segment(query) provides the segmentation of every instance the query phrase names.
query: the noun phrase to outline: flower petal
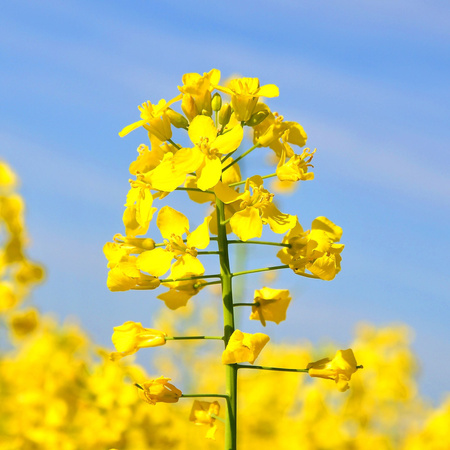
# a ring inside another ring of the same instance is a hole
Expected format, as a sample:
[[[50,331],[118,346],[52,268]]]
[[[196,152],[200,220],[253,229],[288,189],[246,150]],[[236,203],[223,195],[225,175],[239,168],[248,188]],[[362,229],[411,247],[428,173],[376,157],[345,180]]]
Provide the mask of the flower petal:
[[[189,222],[187,217],[183,214],[168,206],[165,206],[159,211],[156,223],[160,231],[163,238],[168,239],[173,235],[180,236],[184,234],[189,228]]]
[[[211,221],[211,217],[209,216],[204,219],[203,223],[196,228],[187,238],[187,247],[194,247],[200,249],[204,249],[208,246],[210,242],[209,227],[209,222]]]
[[[205,157],[204,162],[204,166],[197,172],[200,172],[198,177],[197,184],[198,188],[204,191],[214,187],[220,180],[222,172],[222,166],[220,158],[214,155]]]
[[[261,237],[262,233],[262,220],[257,209],[252,207],[246,207],[244,210],[236,212],[233,216],[230,221],[231,228],[234,233],[243,241],[256,237]]]
[[[279,96],[279,89],[276,85],[272,84],[268,84],[263,86],[256,90],[255,95],[264,97],[271,98]]]
[[[238,148],[243,138],[243,127],[239,124],[223,134],[219,135],[214,141],[211,146],[211,147],[216,149],[219,153],[224,154],[230,153]]]
[[[139,269],[154,276],[158,277],[166,273],[170,268],[173,257],[172,253],[162,248],[155,248],[155,249],[143,252],[137,259],[136,266]]]
[[[207,138],[211,144],[217,137],[217,129],[214,124],[214,121],[210,117],[202,115],[197,115],[192,121],[189,127],[188,134],[191,140],[194,144],[198,144],[201,140],[201,138]]]

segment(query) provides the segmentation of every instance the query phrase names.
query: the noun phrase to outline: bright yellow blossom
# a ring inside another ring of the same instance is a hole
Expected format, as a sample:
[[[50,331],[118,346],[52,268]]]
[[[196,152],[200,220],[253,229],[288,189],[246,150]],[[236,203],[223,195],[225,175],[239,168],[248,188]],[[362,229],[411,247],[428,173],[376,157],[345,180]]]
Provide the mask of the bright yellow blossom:
[[[210,72],[202,74],[203,76],[197,73],[190,73],[184,74],[182,78],[183,86],[178,86],[178,89],[183,93],[182,106],[182,110],[191,122],[196,116],[205,112],[209,115],[212,115],[211,102],[211,92],[216,87],[220,80],[220,71],[216,69],[212,69]]]
[[[141,383],[142,388],[141,392],[144,399],[147,403],[154,405],[158,402],[171,403],[176,403],[179,399],[182,394],[182,392],[173,385],[169,383],[170,379],[162,376],[161,377]]]
[[[141,120],[133,123],[125,127],[118,135],[122,138],[132,131],[142,126],[151,134],[155,136],[161,141],[165,141],[171,138],[172,134],[170,120],[166,113],[166,109],[175,102],[181,99],[181,95],[167,102],[163,98],[155,105],[148,101],[137,108],[141,111]]]
[[[316,150],[311,152],[309,148],[305,148],[301,155],[294,154],[286,163],[286,153],[283,149],[282,155],[276,169],[277,178],[281,181],[289,181],[310,180],[314,179],[314,173],[308,171],[308,167],[314,167],[310,163]]]
[[[231,336],[225,349],[222,355],[222,364],[231,364],[245,362],[250,362],[252,365],[264,347],[271,338],[265,334],[261,333],[252,334],[244,333],[239,330],[235,330]]]
[[[263,326],[266,326],[266,321],[272,321],[278,324],[286,318],[286,312],[291,300],[289,290],[274,289],[267,287],[263,287],[263,288],[254,292],[254,304],[252,307],[252,312],[250,315],[250,320],[260,320]]]
[[[342,229],[325,217],[318,217],[312,223],[311,230],[304,232],[298,221],[296,225],[283,239],[283,243],[289,243],[291,248],[284,248],[279,251],[277,255],[284,264],[288,264],[296,273],[304,273],[306,269],[320,278],[326,280],[332,280],[340,270],[340,266],[341,258],[340,254],[344,248],[344,244],[337,244],[342,235]]]
[[[112,336],[112,341],[117,351],[110,354],[110,360],[116,360],[128,355],[136,353],[139,349],[164,345],[166,342],[164,333],[158,330],[143,327],[141,323],[131,321],[127,321],[122,325],[114,328],[114,332]]]
[[[209,217],[191,233],[189,233],[189,220],[183,214],[168,206],[164,206],[158,213],[157,221],[157,225],[162,235],[167,241],[165,248],[159,247],[142,253],[138,258],[137,263],[137,267],[141,270],[157,277],[166,273],[171,266],[173,259],[176,259],[173,268],[182,270],[181,277],[191,275],[202,275],[205,269],[199,260],[196,258],[197,252],[196,248],[204,249],[208,246],[210,241],[208,228],[208,224],[211,218]],[[187,239],[184,243],[182,234],[187,233]]]
[[[217,429],[216,420],[214,416],[218,416],[220,410],[220,406],[217,401],[211,402],[204,401],[194,400],[191,411],[190,415],[189,420],[195,422],[196,425],[210,425],[210,428],[207,433],[206,436],[207,439],[215,439],[215,434]]]
[[[272,113],[267,105],[260,103],[256,106],[255,111],[267,113],[266,118],[260,123],[253,127],[253,140],[255,144],[258,143],[262,146],[271,148],[275,153],[278,158],[281,158],[283,151],[288,158],[294,156],[294,151],[289,144],[297,145],[302,148],[306,143],[307,139],[307,135],[302,126],[296,122],[288,121],[284,121],[284,117],[275,112]]]
[[[157,298],[163,301],[169,309],[175,310],[186,305],[189,299],[200,291],[205,281],[200,279],[193,279],[195,280],[190,280],[171,282],[163,283],[163,285],[170,288],[169,290],[157,296]],[[171,276],[176,279],[179,278],[183,278],[184,272],[178,273],[179,268],[175,268],[171,273]]]
[[[212,119],[210,117],[199,115],[190,124],[188,133],[191,140],[195,146],[191,148],[182,149],[176,153],[175,159],[179,166],[187,166],[185,170],[186,174],[192,171],[197,171],[197,186],[202,190],[206,190],[214,187],[220,179],[222,174],[222,168],[221,155],[235,151],[239,146],[243,138],[243,130],[242,126],[238,124],[223,134],[217,135],[217,130]],[[191,169],[193,164],[196,169]]]
[[[218,198],[226,204],[230,204],[235,202],[239,202],[239,211],[235,212],[230,220],[230,225],[233,232],[243,241],[256,237],[261,237],[263,224],[269,224],[270,228],[276,233],[282,234],[294,227],[297,221],[297,217],[280,212],[273,202],[273,195],[263,187],[263,179],[258,175],[247,179],[244,192],[240,193],[220,182],[218,184],[214,190]]]
[[[253,113],[256,105],[260,97],[268,97],[270,98],[279,96],[279,90],[277,86],[272,84],[261,86],[258,78],[250,78],[246,77],[238,79],[234,79],[229,82],[227,87],[217,86],[217,89],[227,94],[231,95],[231,103],[238,121],[245,121],[249,120]]]
[[[132,289],[155,289],[160,285],[160,281],[156,277],[142,274],[136,266],[137,258],[136,256],[129,256],[124,249],[117,251],[111,249],[110,243],[107,243],[104,248],[105,255],[108,260],[108,267],[112,270],[108,271],[107,286],[111,291],[126,291]]]
[[[334,380],[336,382],[338,390],[342,392],[346,391],[349,387],[348,382],[350,381],[352,374],[356,372],[357,368],[356,360],[352,350],[348,349],[346,350],[339,350],[336,355],[332,360],[329,358],[325,358],[307,365],[308,372],[311,377],[317,377]]]

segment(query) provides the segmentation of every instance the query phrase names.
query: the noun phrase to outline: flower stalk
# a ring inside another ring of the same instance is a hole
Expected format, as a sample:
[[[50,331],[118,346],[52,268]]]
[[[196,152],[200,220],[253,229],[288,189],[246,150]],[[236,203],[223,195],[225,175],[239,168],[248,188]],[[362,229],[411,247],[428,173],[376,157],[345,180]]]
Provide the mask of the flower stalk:
[[[217,241],[220,255],[220,268],[222,284],[223,318],[224,316],[224,341],[226,346],[231,336],[235,330],[233,301],[232,290],[232,276],[230,268],[228,248],[228,244],[225,221],[225,209],[224,204],[220,199],[216,198],[216,209],[217,217],[218,237]],[[225,450],[236,450],[237,418],[237,364],[226,364],[226,381],[227,415],[225,427]]]

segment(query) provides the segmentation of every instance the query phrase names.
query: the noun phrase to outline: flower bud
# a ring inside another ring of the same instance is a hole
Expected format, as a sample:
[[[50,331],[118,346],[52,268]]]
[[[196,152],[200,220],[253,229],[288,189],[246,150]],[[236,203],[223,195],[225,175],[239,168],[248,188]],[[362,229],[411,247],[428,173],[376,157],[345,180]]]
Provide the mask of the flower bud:
[[[253,127],[260,124],[269,114],[269,110],[260,110],[253,114],[250,118],[245,124],[248,126]]]
[[[219,122],[224,128],[229,122],[231,117],[232,111],[231,107],[229,103],[226,103],[222,105],[222,106],[219,113]]]
[[[220,110],[222,106],[222,99],[219,93],[215,93],[212,99],[211,104],[212,110],[217,112],[220,111]]]
[[[166,109],[166,113],[168,116],[172,125],[177,128],[187,128],[189,123],[188,122],[186,118],[181,114],[175,111],[170,108]]]

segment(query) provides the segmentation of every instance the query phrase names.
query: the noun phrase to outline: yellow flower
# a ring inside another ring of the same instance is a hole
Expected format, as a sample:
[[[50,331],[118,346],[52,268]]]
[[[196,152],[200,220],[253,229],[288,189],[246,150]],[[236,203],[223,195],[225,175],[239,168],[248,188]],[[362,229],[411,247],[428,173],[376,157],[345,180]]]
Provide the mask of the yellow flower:
[[[134,181],[127,195],[126,206],[123,216],[123,223],[124,223],[127,236],[143,235],[147,232],[149,225],[157,208],[153,207],[153,196],[150,190],[150,186],[143,182]]]
[[[164,345],[166,342],[165,337],[165,333],[154,329],[145,328],[139,323],[128,321],[122,325],[114,328],[114,332],[112,336],[112,341],[117,351],[118,352],[111,353],[110,359],[115,360],[122,358],[122,357],[136,353],[139,349]]]
[[[214,190],[218,198],[226,204],[230,204],[235,202],[239,202],[239,211],[235,212],[230,220],[230,225],[233,232],[243,241],[256,237],[261,237],[263,224],[269,224],[270,228],[276,233],[282,234],[294,227],[297,221],[297,217],[280,212],[273,202],[273,195],[263,187],[263,179],[258,175],[247,179],[244,192],[240,193],[220,182],[217,185]]]
[[[115,247],[113,243],[107,243],[103,248],[105,255],[108,260],[108,267],[112,270],[108,271],[107,286],[111,291],[125,291],[136,288],[141,289],[156,289],[160,284],[159,279],[153,276],[146,275],[141,273],[136,266],[137,257],[127,255],[126,250]]]
[[[17,183],[17,178],[15,174],[11,169],[9,165],[2,161],[0,161],[0,188],[14,188]]]
[[[137,108],[141,111],[141,120],[133,123],[123,128],[121,132],[119,132],[119,136],[123,137],[132,131],[142,126],[152,135],[156,136],[159,140],[164,142],[172,137],[172,134],[170,120],[166,113],[166,109],[175,102],[181,99],[181,95],[176,97],[168,102],[162,99],[155,105],[148,101]]]
[[[222,355],[222,364],[231,364],[245,362],[250,362],[252,365],[264,347],[270,339],[270,337],[262,333],[258,333],[254,334],[244,333],[239,330],[235,330],[231,336],[225,350]]]
[[[11,283],[7,282],[0,281],[0,313],[8,310],[14,308],[19,301],[19,296],[15,293],[14,287]]]
[[[255,290],[254,297],[254,306],[252,306],[252,312],[250,315],[250,320],[260,320],[263,326],[266,326],[266,321],[272,321],[278,324],[286,318],[286,312],[291,300],[289,290],[272,289],[268,287],[264,287],[259,290]]]
[[[229,153],[237,149],[243,138],[243,130],[242,126],[238,124],[223,134],[217,135],[217,130],[212,119],[210,117],[199,115],[190,124],[188,133],[191,140],[195,146],[192,148],[184,148],[178,151],[174,158],[174,164],[180,166],[186,166],[185,171],[186,174],[197,170],[197,185],[199,189],[204,190],[210,189],[216,185],[220,179],[222,174],[222,168],[221,155]]]
[[[154,405],[158,402],[171,403],[176,403],[179,399],[182,394],[182,392],[173,385],[169,383],[170,379],[162,376],[159,378],[147,381],[141,384],[142,388],[141,392],[144,400],[150,404]]]
[[[255,111],[267,113],[267,117],[259,124],[253,127],[253,140],[255,144],[258,143],[263,146],[271,148],[280,159],[284,150],[287,157],[292,157],[295,153],[289,144],[293,144],[302,147],[306,144],[307,139],[307,135],[302,126],[296,122],[288,121],[284,121],[284,117],[275,112],[272,113],[267,105],[261,103],[256,106]]]
[[[220,406],[217,401],[211,402],[204,401],[194,400],[191,411],[190,415],[189,420],[195,422],[196,425],[210,425],[210,428],[207,433],[206,436],[207,439],[215,439],[215,433],[217,429],[216,420],[214,416],[218,416],[220,410]]]
[[[9,322],[13,335],[18,338],[21,338],[33,332],[37,327],[39,322],[39,318],[37,310],[32,308],[25,311],[14,313],[10,319]]]
[[[204,110],[210,115],[212,114],[211,103],[211,93],[212,91],[220,81],[220,71],[216,69],[212,69],[210,72],[202,74],[203,76],[197,73],[190,73],[184,74],[182,78],[183,86],[178,86],[178,89],[183,93],[182,110],[191,122],[198,114],[202,114]]]
[[[356,360],[352,350],[348,349],[346,350],[339,350],[336,355],[332,360],[329,358],[325,358],[307,365],[308,372],[311,377],[317,377],[334,380],[337,384],[337,388],[342,392],[346,391],[349,387],[348,383],[350,380],[352,375],[358,369]]]
[[[181,213],[168,206],[164,206],[158,213],[157,221],[157,225],[162,235],[167,241],[165,248],[160,247],[141,253],[137,261],[137,268],[141,270],[157,277],[166,273],[170,269],[174,257],[176,261],[173,266],[173,270],[178,270],[178,275],[180,278],[190,275],[202,275],[205,270],[200,261],[196,258],[197,254],[196,248],[204,249],[208,246],[210,241],[208,228],[208,224],[211,219],[210,217],[205,218],[204,222],[200,225],[191,233],[189,233],[189,219]],[[185,232],[188,236],[185,244],[182,237]]]
[[[272,84],[261,86],[258,78],[253,78],[243,77],[245,78],[234,79],[230,81],[227,87],[217,86],[217,89],[223,92],[231,95],[231,103],[238,121],[245,121],[249,120],[253,113],[256,105],[260,97],[268,97],[270,98],[279,96],[279,90],[276,85]]]
[[[310,230],[304,233],[301,225],[297,222],[296,226],[283,238],[283,243],[289,243],[291,247],[280,250],[277,255],[284,264],[288,264],[295,273],[304,273],[306,269],[323,280],[332,280],[340,270],[340,266],[341,258],[340,254],[344,248],[344,244],[336,244],[340,239],[342,235],[342,229],[325,217],[318,217],[313,222]]]
[[[174,310],[186,305],[189,299],[200,291],[205,281],[200,279],[193,280],[189,280],[173,282],[163,283],[163,285],[170,288],[169,290],[157,296],[157,298],[165,302],[166,306],[170,309]],[[171,276],[175,279],[184,277],[178,275],[176,271],[172,271]]]
[[[309,148],[305,148],[301,155],[294,154],[286,163],[286,152],[283,151],[279,162],[276,171],[277,176],[280,181],[289,181],[310,180],[314,179],[314,173],[308,171],[308,167],[314,167],[310,163],[316,150],[311,152]]]

